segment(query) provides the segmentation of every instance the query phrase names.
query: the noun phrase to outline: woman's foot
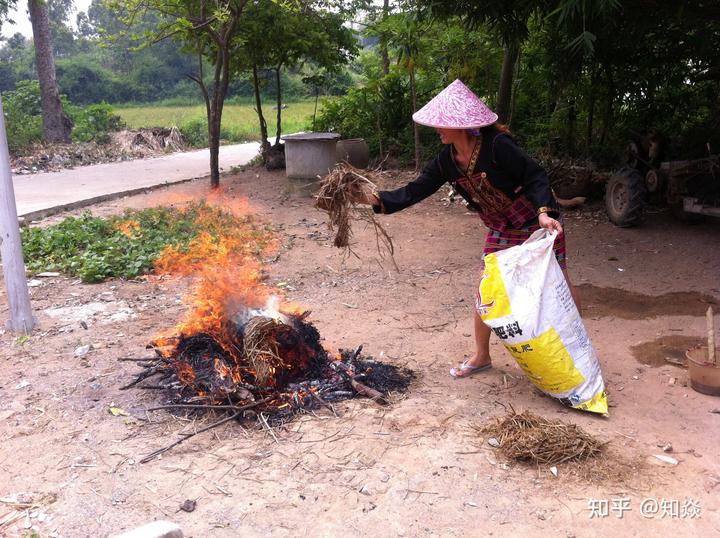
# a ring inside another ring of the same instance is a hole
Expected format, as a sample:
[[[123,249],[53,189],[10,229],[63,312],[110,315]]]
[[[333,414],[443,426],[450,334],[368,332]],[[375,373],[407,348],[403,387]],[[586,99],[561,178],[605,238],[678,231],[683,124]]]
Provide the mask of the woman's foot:
[[[485,360],[473,359],[475,358],[464,361],[459,367],[455,367],[450,370],[450,374],[452,377],[459,378],[469,377],[473,375],[487,370],[491,368],[492,364],[490,359]]]

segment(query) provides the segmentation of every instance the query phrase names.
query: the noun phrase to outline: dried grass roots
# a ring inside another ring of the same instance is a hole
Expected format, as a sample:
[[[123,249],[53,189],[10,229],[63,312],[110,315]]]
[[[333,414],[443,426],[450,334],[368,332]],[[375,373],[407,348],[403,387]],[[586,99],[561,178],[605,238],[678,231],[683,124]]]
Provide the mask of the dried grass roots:
[[[270,318],[258,316],[251,319],[245,328],[243,346],[245,356],[255,371],[255,378],[259,385],[264,386],[273,376],[274,371],[282,368],[283,362],[278,353],[278,348],[274,334],[278,322]]]
[[[362,199],[367,191],[373,191],[377,188],[375,180],[379,179],[383,173],[378,170],[362,171],[346,163],[341,163],[326,176],[322,182],[316,200],[316,207],[328,213],[329,217],[329,228],[337,231],[333,242],[336,247],[349,249],[350,241],[352,236],[351,217],[370,223],[376,232],[378,251],[382,254],[384,250],[392,256],[394,252],[393,242],[391,238],[375,218],[374,213],[368,207],[361,207],[356,203],[357,199]]]
[[[555,465],[571,461],[582,461],[599,456],[603,452],[604,444],[591,436],[575,424],[566,423],[558,420],[549,420],[527,411],[519,414],[513,411],[481,431],[497,439],[501,452],[510,459],[541,464]]]

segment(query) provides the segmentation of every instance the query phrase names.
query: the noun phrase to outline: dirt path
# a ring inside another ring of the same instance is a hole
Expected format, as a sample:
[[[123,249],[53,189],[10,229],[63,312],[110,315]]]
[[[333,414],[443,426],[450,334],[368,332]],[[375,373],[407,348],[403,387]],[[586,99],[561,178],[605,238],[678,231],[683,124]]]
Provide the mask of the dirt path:
[[[720,533],[719,399],[695,393],[687,384],[686,370],[663,359],[677,356],[704,334],[706,304],[720,299],[720,224],[712,223],[692,227],[675,223],[665,213],[651,214],[643,228],[624,230],[610,226],[598,208],[567,214],[570,273],[585,298],[585,322],[601,361],[612,407],[609,420],[568,410],[537,393],[497,342],[492,343],[496,369],[467,380],[451,380],[447,370],[471,352],[471,307],[484,228],[459,205],[446,205],[439,194],[403,213],[382,218],[395,242],[398,271],[377,257],[371,231],[355,229],[357,257],[345,258],[332,245],[321,214],[279,174],[251,170],[222,180],[227,198],[248,197],[254,210],[279,229],[285,245],[278,260],[269,266],[271,283],[283,282],[289,297],[313,310],[312,319],[324,337],[343,349],[363,344],[368,355],[413,369],[419,377],[408,394],[386,409],[360,399],[337,405],[338,418],[324,412],[303,416],[272,433],[231,425],[197,437],[149,464],[136,463],[144,455],[170,442],[182,428],[200,428],[161,412],[145,413],[160,398],[152,391],[118,391],[136,369],[116,358],[143,355],[146,342],[181,319],[186,283],[162,280],[154,283],[114,281],[92,287],[67,278],[47,279],[31,290],[41,326],[26,342],[3,333],[0,375],[0,500],[24,491],[38,505],[12,525],[0,529],[8,536],[24,536],[26,521],[42,536],[102,536],[158,518],[176,520],[189,536],[563,536],[708,536]],[[509,407],[574,422],[609,444],[605,463],[559,467],[557,478],[545,467],[532,468],[506,461],[484,441],[480,430]],[[202,180],[92,208],[99,215],[198,196],[207,186]],[[669,443],[678,466],[666,466],[654,458]],[[190,514],[178,510],[184,499],[197,499],[197,509]],[[84,358],[74,357],[74,349],[89,343],[95,348]],[[609,510],[606,517],[592,517],[590,506]],[[0,316],[8,315],[4,290],[0,295]],[[122,408],[128,416],[112,416],[110,406]],[[0,501],[0,520],[12,507]]]

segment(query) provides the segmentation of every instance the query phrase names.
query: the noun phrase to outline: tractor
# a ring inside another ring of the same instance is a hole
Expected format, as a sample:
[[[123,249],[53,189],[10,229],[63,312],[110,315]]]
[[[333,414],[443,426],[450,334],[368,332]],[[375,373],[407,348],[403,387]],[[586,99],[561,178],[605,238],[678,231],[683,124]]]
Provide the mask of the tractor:
[[[707,216],[720,217],[720,155],[712,155],[708,145],[708,157],[692,160],[662,161],[664,141],[659,135],[642,136],[636,133],[631,133],[631,138],[626,149],[626,164],[613,174],[607,182],[605,192],[605,204],[607,213],[611,222],[620,227],[632,227],[641,223],[645,207],[651,202],[664,204],[668,206],[676,217],[687,222],[697,222]]]

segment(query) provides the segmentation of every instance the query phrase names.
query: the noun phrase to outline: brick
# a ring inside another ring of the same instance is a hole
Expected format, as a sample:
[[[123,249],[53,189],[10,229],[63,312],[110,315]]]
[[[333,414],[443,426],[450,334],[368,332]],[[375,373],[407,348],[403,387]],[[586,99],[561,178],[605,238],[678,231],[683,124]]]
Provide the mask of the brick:
[[[167,521],[155,521],[142,526],[111,537],[112,538],[183,538],[183,532],[177,524]]]

